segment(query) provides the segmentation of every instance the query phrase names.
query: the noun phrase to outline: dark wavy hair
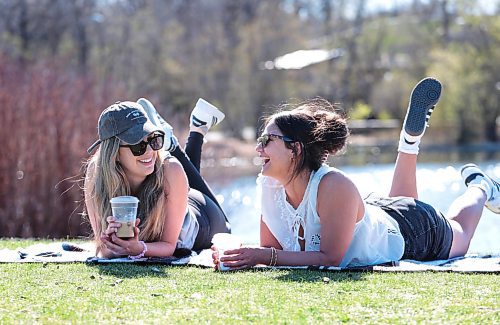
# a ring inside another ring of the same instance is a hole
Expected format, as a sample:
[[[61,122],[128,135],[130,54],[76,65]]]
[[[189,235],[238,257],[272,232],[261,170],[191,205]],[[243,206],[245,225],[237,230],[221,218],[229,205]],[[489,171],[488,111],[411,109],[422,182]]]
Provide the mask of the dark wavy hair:
[[[295,105],[283,104],[278,108],[278,112],[266,118],[265,126],[272,120],[285,136],[291,138],[295,142],[285,142],[286,147],[292,150],[296,162],[291,176],[290,181],[299,175],[302,171],[306,169],[314,171],[318,170],[327,159],[330,154],[335,154],[342,150],[345,146],[350,133],[348,127],[346,118],[341,107],[322,98],[317,97]],[[296,147],[297,144],[301,146],[302,151],[300,156]]]

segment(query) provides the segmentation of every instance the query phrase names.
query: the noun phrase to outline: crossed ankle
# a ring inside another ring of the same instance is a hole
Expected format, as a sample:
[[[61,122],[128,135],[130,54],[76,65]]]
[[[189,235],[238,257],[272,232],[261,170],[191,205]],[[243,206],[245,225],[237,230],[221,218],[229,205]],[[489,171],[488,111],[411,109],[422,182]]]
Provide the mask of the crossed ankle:
[[[210,129],[206,126],[201,126],[199,127],[192,125],[191,124],[189,128],[190,132],[194,132],[199,133],[204,136],[208,133],[208,129]]]
[[[475,184],[470,184],[469,183],[468,188],[476,188],[481,190],[486,196],[486,201],[488,201],[490,199],[491,195],[491,191],[488,190],[483,184],[479,183],[473,183]]]

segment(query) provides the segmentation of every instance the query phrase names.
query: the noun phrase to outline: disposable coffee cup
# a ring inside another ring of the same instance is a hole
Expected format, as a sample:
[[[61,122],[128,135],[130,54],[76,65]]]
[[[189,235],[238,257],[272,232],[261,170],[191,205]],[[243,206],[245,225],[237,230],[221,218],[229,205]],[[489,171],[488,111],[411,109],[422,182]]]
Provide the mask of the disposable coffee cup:
[[[212,243],[218,251],[219,260],[224,255],[224,251],[234,249],[240,248],[242,243],[240,239],[236,236],[228,233],[218,233],[213,236]],[[226,271],[230,269],[229,267],[222,265],[224,263],[219,262],[218,266],[218,270],[222,271]]]
[[[134,232],[135,222],[137,214],[137,210],[139,201],[136,197],[132,196],[118,196],[120,197],[115,197],[110,200],[111,205],[112,209],[112,214],[121,225],[118,229],[116,235],[120,238],[129,238],[134,237]]]

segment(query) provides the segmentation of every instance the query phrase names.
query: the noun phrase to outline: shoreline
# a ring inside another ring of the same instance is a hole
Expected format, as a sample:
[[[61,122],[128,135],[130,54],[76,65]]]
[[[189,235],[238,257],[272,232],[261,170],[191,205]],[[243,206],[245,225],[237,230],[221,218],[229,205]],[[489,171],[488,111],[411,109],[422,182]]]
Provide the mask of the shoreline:
[[[223,185],[242,177],[257,176],[260,171],[260,160],[255,149],[255,143],[234,138],[220,138],[208,140],[204,145],[202,154],[201,173],[209,184]],[[428,144],[422,143],[419,158],[419,163],[461,163],[473,162],[478,163],[488,161],[500,161],[500,143],[482,143],[458,146],[447,144]],[[353,138],[342,153],[329,157],[327,163],[332,166],[342,167],[351,166],[361,166],[379,164],[393,164],[397,155],[397,143],[386,143],[358,136]]]

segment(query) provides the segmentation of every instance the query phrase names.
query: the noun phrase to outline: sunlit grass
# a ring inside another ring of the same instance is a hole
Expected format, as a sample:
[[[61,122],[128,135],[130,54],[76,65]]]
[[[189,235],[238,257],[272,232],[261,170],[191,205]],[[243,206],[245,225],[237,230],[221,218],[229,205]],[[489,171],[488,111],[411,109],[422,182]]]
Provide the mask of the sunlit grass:
[[[133,322],[160,323],[197,322],[244,323],[248,322],[265,323],[330,323],[334,322],[405,323],[419,322],[454,323],[485,323],[492,324],[500,322],[500,305],[498,297],[500,286],[497,275],[491,274],[425,273],[334,273],[299,270],[275,270],[222,273],[209,269],[192,267],[173,267],[157,265],[131,265],[117,264],[107,265],[20,263],[0,264],[0,294],[3,298],[0,310],[0,323],[26,322],[57,323],[75,322],[80,323],[110,323]],[[25,246],[33,241],[0,241],[0,248]]]

